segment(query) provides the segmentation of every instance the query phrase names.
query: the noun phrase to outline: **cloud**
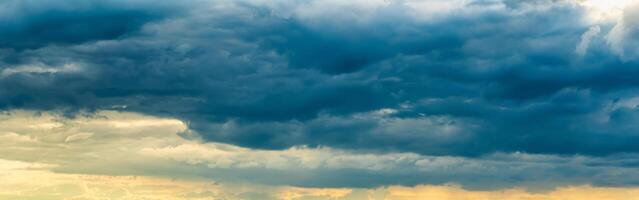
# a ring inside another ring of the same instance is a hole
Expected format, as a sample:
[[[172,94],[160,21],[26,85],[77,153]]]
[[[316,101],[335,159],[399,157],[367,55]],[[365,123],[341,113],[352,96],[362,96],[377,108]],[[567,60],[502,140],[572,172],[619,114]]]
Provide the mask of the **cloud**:
[[[0,76],[7,77],[5,76],[10,76],[18,74],[45,74],[68,73],[76,73],[82,70],[78,64],[71,63],[60,67],[43,66],[42,64],[38,65],[33,65],[21,66],[5,68],[0,72]]]
[[[628,27],[630,22],[593,24],[583,19],[590,13],[584,6],[568,1],[455,1],[447,4],[442,1],[364,1],[342,2],[318,1],[191,1],[181,6],[143,1],[127,4],[117,1],[103,3],[91,2],[83,6],[62,2],[48,2],[40,7],[28,2],[3,7],[9,14],[24,11],[10,29],[0,51],[0,108],[64,112],[68,115],[101,110],[118,110],[179,119],[193,132],[192,138],[264,150],[284,150],[300,146],[383,153],[414,153],[424,156],[448,156],[479,157],[500,152],[523,152],[533,154],[605,156],[637,152],[637,108],[617,104],[636,98],[636,61],[622,59],[604,41],[582,36],[592,27],[600,27],[601,34],[614,35],[619,26]],[[63,26],[46,37],[38,37],[18,27],[36,27],[49,14]],[[440,4],[444,9],[432,16],[415,16],[430,7],[421,5]],[[85,26],[96,32],[65,31],[66,27]],[[113,24],[114,33],[98,28],[90,28],[95,24]],[[581,57],[574,53],[578,44],[589,50]],[[64,70],[77,64],[81,70]],[[397,112],[379,115],[384,109]],[[21,36],[9,35],[10,31],[19,32]],[[317,11],[330,10],[331,15]]]
[[[410,199],[449,199],[453,200],[460,199],[531,199],[545,200],[562,199],[619,199],[632,198],[634,190],[628,190],[612,188],[595,188],[587,186],[575,187],[568,187],[559,189],[546,193],[532,193],[515,189],[511,190],[493,191],[484,192],[478,191],[466,191],[453,187],[438,187],[422,186],[413,188],[393,187],[388,189],[387,199],[395,199],[399,200]]]
[[[598,35],[600,33],[601,29],[599,26],[594,26],[596,27],[591,27],[589,30],[582,35],[582,39],[581,41],[576,48],[576,53],[581,56],[584,56],[587,52],[589,46],[592,39]]]
[[[637,30],[639,27],[639,15],[636,13],[639,8],[639,4],[636,3],[624,8],[623,13],[618,22],[609,33],[607,37],[608,43],[616,54],[618,54],[622,59],[626,60],[635,59],[637,58],[636,51],[635,47],[637,43]]]
[[[47,170],[47,166],[39,166],[42,164],[5,160],[0,160],[0,165],[3,171],[0,175],[3,179],[0,189],[0,198],[7,199],[87,199],[104,198],[127,199],[207,199],[215,198],[234,199],[246,199],[246,191],[235,185],[230,184],[220,185],[211,181],[195,181],[137,176],[113,176],[78,174],[65,174],[55,173]],[[277,188],[271,188],[265,189],[257,187],[253,187],[251,192],[262,192],[262,197],[252,199],[274,199],[277,194]],[[315,196],[310,188],[305,194],[303,190],[297,193],[303,196]],[[336,194],[340,191],[335,189]]]
[[[221,183],[208,181],[159,178],[140,176],[115,176],[93,175],[63,174],[47,171],[47,166],[35,163],[22,162],[6,160],[0,160],[0,165],[3,171],[0,175],[4,180],[0,183],[0,198],[15,199],[25,198],[32,199],[82,199],[105,198],[130,199],[241,199],[257,200],[272,199],[294,200],[315,199],[342,199],[346,200],[369,199],[377,200],[388,199],[485,199],[508,200],[512,199],[565,200],[601,199],[605,200],[622,199],[633,199],[639,192],[636,188],[616,188],[585,186],[574,186],[558,188],[554,190],[542,192],[532,192],[517,188],[512,188],[500,190],[482,191],[467,190],[454,185],[421,185],[413,187],[393,186],[367,189],[357,188],[308,188],[284,186],[268,186],[241,184]]]
[[[185,139],[191,134],[184,123],[175,119],[153,117],[134,113],[103,111],[90,115],[79,115],[69,118],[57,113],[14,110],[0,116],[1,137],[0,161],[9,160],[11,164],[0,163],[0,167],[17,170],[23,165],[44,171],[32,172],[37,174],[44,173],[64,177],[74,177],[78,174],[116,176],[124,180],[123,176],[142,176],[163,179],[196,180],[226,184],[288,186],[319,188],[374,188],[392,185],[414,186],[424,184],[432,185],[457,184],[466,189],[495,190],[518,187],[534,190],[549,190],[562,187],[587,184],[602,187],[636,186],[638,174],[635,169],[638,163],[636,154],[619,154],[602,157],[580,156],[565,156],[519,153],[496,153],[475,158],[468,158],[457,156],[430,156],[413,153],[352,151],[326,147],[297,146],[280,150],[261,150],[220,143],[213,143],[195,139]],[[13,181],[30,181],[30,176],[11,175]],[[26,185],[23,189],[39,188],[37,185]]]
[[[10,0],[0,3],[0,21],[1,25],[0,38],[0,46],[4,48],[21,49],[29,49],[38,48],[49,45],[66,45],[92,41],[116,39],[136,31],[144,24],[164,17],[171,12],[170,4],[162,2],[152,4],[148,1],[135,1],[126,3],[118,0],[73,2],[67,1],[20,1]]]

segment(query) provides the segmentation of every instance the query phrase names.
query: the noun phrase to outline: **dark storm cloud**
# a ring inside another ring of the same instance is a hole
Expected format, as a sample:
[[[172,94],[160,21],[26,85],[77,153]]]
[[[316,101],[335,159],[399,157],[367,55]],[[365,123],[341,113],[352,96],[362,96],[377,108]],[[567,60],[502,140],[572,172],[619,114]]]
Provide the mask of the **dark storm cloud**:
[[[374,151],[407,151],[425,154],[476,156],[497,151],[508,152],[519,151],[535,153],[603,155],[638,151],[639,127],[634,125],[638,115],[636,95],[639,72],[634,59],[620,59],[603,36],[594,37],[587,53],[580,57],[574,50],[590,27],[584,20],[585,10],[573,4],[551,1],[520,2],[476,1],[457,10],[424,17],[402,2],[394,2],[364,11],[320,1],[265,3],[214,1],[190,1],[179,7],[140,1],[132,7],[117,1],[79,6],[64,2],[54,2],[33,8],[11,1],[3,9],[20,14],[17,21],[3,25],[1,50],[0,107],[64,111],[118,109],[179,118],[186,121],[203,139],[256,148],[279,149],[297,145],[322,146]],[[614,24],[601,24],[604,34],[614,28]],[[329,14],[313,14],[312,9],[331,10]]]
[[[168,15],[173,11],[168,3],[158,2],[152,4],[148,1],[136,1],[128,2],[115,0],[99,1],[37,1],[29,0],[23,1],[9,0],[0,2],[0,47],[16,49],[37,48],[52,44],[64,45],[99,40],[115,39],[136,31],[144,24],[150,21],[159,19]]]

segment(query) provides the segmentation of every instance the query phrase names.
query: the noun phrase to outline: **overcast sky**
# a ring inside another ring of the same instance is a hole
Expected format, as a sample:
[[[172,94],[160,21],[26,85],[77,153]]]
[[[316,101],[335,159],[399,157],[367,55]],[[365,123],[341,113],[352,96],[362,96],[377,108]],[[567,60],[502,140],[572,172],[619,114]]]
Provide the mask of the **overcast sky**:
[[[0,198],[75,198],[112,197],[116,199],[137,198],[292,199],[317,198],[376,199],[457,198],[514,199],[593,198],[630,199],[639,197],[639,78],[639,3],[632,0],[189,0],[181,1],[143,0],[0,0],[0,170],[0,178],[14,182],[0,183]],[[34,182],[32,177],[49,177],[48,181]]]

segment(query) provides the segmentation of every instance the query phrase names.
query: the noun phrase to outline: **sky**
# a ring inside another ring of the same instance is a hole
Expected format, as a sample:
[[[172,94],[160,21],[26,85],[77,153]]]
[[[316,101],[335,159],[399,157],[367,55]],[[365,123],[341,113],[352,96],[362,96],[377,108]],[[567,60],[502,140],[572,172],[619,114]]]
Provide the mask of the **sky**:
[[[4,0],[0,2],[0,199],[279,199],[290,200],[337,199],[369,200],[440,199],[552,200],[557,199],[639,199],[639,41],[639,0],[221,0]]]

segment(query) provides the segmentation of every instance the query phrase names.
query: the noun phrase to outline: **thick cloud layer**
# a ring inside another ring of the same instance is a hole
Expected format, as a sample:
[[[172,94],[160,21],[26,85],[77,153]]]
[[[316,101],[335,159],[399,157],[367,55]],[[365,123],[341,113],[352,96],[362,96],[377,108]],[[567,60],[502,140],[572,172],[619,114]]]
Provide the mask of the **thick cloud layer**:
[[[626,187],[639,185],[639,173],[636,169],[639,164],[638,154],[628,154],[600,157],[578,156],[559,156],[521,153],[497,153],[474,158],[451,156],[426,156],[413,153],[376,153],[347,151],[331,148],[314,148],[299,146],[282,150],[257,150],[225,144],[184,139],[186,125],[179,120],[153,117],[132,113],[103,111],[87,116],[76,116],[72,119],[46,112],[37,113],[16,110],[0,114],[0,158],[1,168],[10,170],[13,165],[5,161],[22,162],[33,170],[47,170],[57,176],[76,176],[81,175],[140,176],[170,179],[206,181],[225,184],[253,185],[317,187],[372,188],[393,185],[413,186],[423,184],[452,184],[475,190],[495,190],[507,188],[523,188],[536,191],[579,185]],[[0,187],[0,198],[4,189],[34,190],[34,186],[23,187],[13,186],[12,181],[31,182],[33,175],[20,176],[20,172],[1,171],[2,183],[11,187]],[[48,181],[39,181],[33,185],[49,185]],[[72,184],[83,184],[79,180]]]
[[[145,23],[165,17],[171,9],[167,3],[153,3],[149,1],[126,2],[117,0],[76,2],[72,1],[36,1],[29,0],[25,1],[3,1],[0,5],[0,28],[0,45],[4,48],[8,48],[21,50],[27,48],[37,48],[55,44],[74,44],[99,40],[117,39],[137,30]]]
[[[63,1],[39,3],[11,0],[0,3],[2,14],[0,33],[0,109],[60,110],[71,113],[81,110],[116,109],[177,118],[189,122],[189,128],[205,140],[266,149],[285,149],[296,145],[325,146],[352,150],[413,152],[418,154],[476,156],[498,152],[523,152],[545,154],[581,154],[595,156],[638,152],[639,128],[635,124],[639,117],[637,91],[639,71],[633,45],[637,35],[636,6],[629,6],[619,21],[591,22],[587,9],[576,1],[505,1],[496,0],[456,1],[337,1],[325,0],[303,1],[188,1],[180,6],[141,0],[125,4],[119,1],[90,1],[80,4]]]

